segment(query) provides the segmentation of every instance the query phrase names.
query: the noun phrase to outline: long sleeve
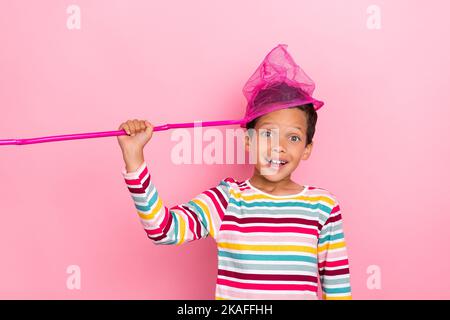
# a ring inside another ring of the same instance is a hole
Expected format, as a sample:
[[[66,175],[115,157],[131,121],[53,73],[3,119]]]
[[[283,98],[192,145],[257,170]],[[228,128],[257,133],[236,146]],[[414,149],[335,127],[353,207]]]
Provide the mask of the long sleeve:
[[[319,275],[322,288],[322,298],[325,300],[348,300],[352,299],[351,292],[349,264],[346,243],[344,237],[343,222],[339,204],[336,200],[327,219],[320,232],[318,243],[318,261]]]
[[[228,204],[229,196],[229,181],[234,180],[231,178],[222,179],[218,185],[203,192],[196,196],[188,202],[172,206],[171,208],[165,206],[155,186],[152,182],[150,173],[145,160],[142,165],[134,172],[127,172],[126,169],[122,169],[122,174],[132,198],[140,220],[148,237],[156,244],[174,245],[178,245],[203,238],[209,235],[215,239]]]

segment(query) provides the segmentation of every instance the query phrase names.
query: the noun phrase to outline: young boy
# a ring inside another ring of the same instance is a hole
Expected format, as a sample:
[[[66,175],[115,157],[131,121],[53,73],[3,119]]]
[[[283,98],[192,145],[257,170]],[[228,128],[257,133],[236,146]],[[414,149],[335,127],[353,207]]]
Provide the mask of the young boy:
[[[287,71],[299,70],[283,46],[278,46],[269,53],[246,87],[249,101],[245,125],[247,129],[246,142],[246,151],[255,150],[257,156],[252,177],[242,181],[229,177],[222,179],[218,185],[203,192],[188,202],[167,208],[161,201],[143,156],[143,148],[152,137],[153,125],[145,120],[130,120],[120,125],[119,130],[124,129],[129,136],[117,136],[126,166],[122,173],[148,237],[156,244],[180,244],[210,236],[216,240],[218,248],[218,270],[215,299],[318,299],[318,288],[320,282],[323,299],[351,299],[350,273],[340,207],[336,197],[325,189],[306,185],[302,186],[291,180],[291,175],[302,160],[308,160],[312,150],[318,108],[324,104],[312,98],[311,81],[304,81],[310,88],[295,84],[295,75],[289,79],[279,66],[283,65]],[[263,78],[270,74],[270,83],[262,81],[255,85],[255,75]],[[276,72],[268,69],[278,61]]]

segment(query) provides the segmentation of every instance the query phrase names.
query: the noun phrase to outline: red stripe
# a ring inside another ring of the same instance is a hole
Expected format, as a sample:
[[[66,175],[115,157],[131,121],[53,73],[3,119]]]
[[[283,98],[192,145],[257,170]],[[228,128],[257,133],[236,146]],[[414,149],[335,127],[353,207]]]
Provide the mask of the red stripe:
[[[164,228],[163,227],[162,235],[154,238],[152,237],[150,238],[156,241],[160,240],[166,237],[169,230],[171,226],[173,221],[173,217],[171,213],[169,211],[168,214],[168,221]]]
[[[193,211],[189,208],[187,208],[189,211],[193,213],[192,216],[194,219],[196,223],[196,233],[198,237],[198,240],[201,236],[202,232],[201,233],[202,226],[201,222],[196,212]]]
[[[221,191],[216,187],[217,188],[212,188],[211,191],[215,193],[219,199],[219,202],[220,200],[222,206],[220,214],[220,219],[222,220],[224,215],[224,211],[227,209],[228,203],[228,199],[225,199],[225,198]]]
[[[142,184],[142,187],[140,188],[132,188],[128,187],[128,189],[131,193],[140,194],[145,193],[146,190],[150,182],[151,176],[152,175],[149,175]]]
[[[335,216],[329,216],[329,217],[326,222],[324,226],[325,226],[331,223],[336,222],[341,220],[341,214],[339,214]]]
[[[169,214],[167,209],[165,206],[165,212],[163,221],[161,222],[158,228],[151,230],[149,230],[145,229],[148,235],[154,235],[159,234],[163,232],[163,227],[165,227],[169,219]]]
[[[315,284],[318,282],[317,276],[313,276],[297,274],[257,274],[241,273],[228,270],[219,269],[218,272],[219,275],[240,279],[251,280],[261,280],[284,281],[300,281],[311,282]]]
[[[228,177],[224,179],[224,181],[232,183],[237,183],[237,184],[241,183],[235,180],[235,179],[231,177]]]
[[[224,221],[232,221],[236,222],[240,224],[255,223],[268,223],[266,224],[273,223],[275,224],[280,223],[291,223],[307,225],[319,227],[320,223],[316,220],[311,220],[300,218],[281,218],[261,217],[241,218],[231,215],[226,215],[224,219]]]
[[[318,236],[318,234],[317,230],[298,227],[244,227],[227,224],[222,224],[222,230],[238,231],[246,233],[257,232],[277,232],[279,233],[284,232],[288,232],[308,234]]]
[[[267,290],[299,290],[317,292],[317,286],[312,285],[294,284],[269,284],[247,283],[242,283],[234,281],[226,280],[227,279],[217,278],[217,284],[232,287],[244,289]]]
[[[342,259],[344,260],[330,261],[324,261],[318,264],[318,267],[321,268],[332,267],[347,266],[348,264],[348,259]]]
[[[340,209],[339,205],[335,205],[337,206],[334,206],[330,214],[330,215],[339,211],[340,211]]]
[[[324,269],[326,270],[319,270],[319,274],[322,275],[330,276],[337,275],[349,274],[349,268],[343,268],[345,269],[330,270]]]
[[[204,194],[210,198],[214,205],[214,207],[216,211],[216,213],[218,213],[221,220],[223,219],[224,214],[224,210],[222,206],[218,203],[213,193],[209,190],[205,191]]]
[[[182,210],[186,215],[188,218],[189,224],[189,228],[193,234],[193,238],[194,240],[199,239],[199,234],[197,234],[194,224],[194,217],[196,217],[196,213],[191,211],[189,208],[183,205],[181,206],[183,210]],[[197,231],[198,229],[198,223],[197,225]]]
[[[191,215],[192,215],[192,212],[183,206],[182,207],[182,212],[186,215],[188,219],[188,223],[189,229],[193,235],[193,239],[195,240],[197,239],[194,227],[194,221]]]
[[[139,185],[144,176],[146,175],[148,171],[147,166],[145,166],[144,170],[139,174],[138,178],[134,179],[129,179],[125,178],[125,182],[129,185]]]

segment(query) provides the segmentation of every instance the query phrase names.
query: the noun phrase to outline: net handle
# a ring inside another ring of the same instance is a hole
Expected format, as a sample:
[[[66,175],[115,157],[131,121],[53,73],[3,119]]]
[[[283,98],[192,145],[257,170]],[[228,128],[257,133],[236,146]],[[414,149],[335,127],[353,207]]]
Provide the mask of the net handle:
[[[97,138],[115,136],[127,135],[126,131],[123,128],[122,130],[99,132],[86,133],[51,136],[33,138],[25,139],[6,139],[0,140],[0,146],[7,145],[21,145],[51,142],[71,140]],[[154,126],[153,131],[162,131],[177,128],[205,127],[210,126],[221,126],[228,125],[241,124],[245,121],[242,119],[238,120],[207,121],[205,122],[200,121],[183,123],[167,124],[162,125],[158,126]]]

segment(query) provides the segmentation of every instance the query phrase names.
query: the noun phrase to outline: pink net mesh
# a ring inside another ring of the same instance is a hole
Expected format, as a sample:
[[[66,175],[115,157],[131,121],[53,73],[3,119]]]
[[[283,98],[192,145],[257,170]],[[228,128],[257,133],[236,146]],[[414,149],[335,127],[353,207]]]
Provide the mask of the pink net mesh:
[[[313,81],[294,61],[286,49],[287,45],[283,44],[279,44],[267,54],[263,61],[244,86],[243,92],[248,102],[244,119],[245,121],[240,125],[245,128],[245,124],[261,116],[270,112],[286,108],[298,106],[310,103],[314,105],[315,110],[321,108],[325,103],[312,97],[315,86]]]

